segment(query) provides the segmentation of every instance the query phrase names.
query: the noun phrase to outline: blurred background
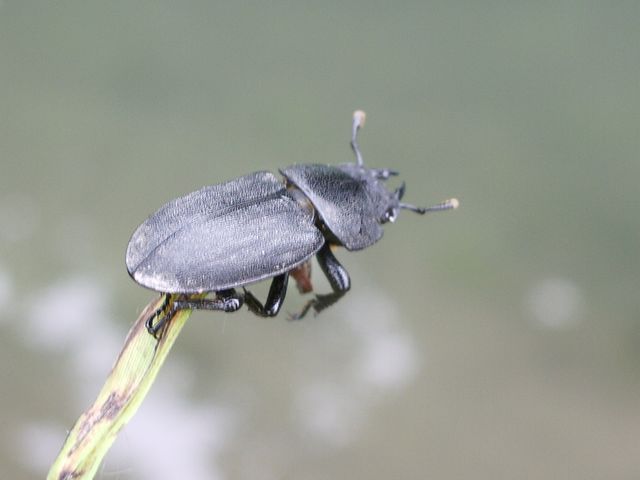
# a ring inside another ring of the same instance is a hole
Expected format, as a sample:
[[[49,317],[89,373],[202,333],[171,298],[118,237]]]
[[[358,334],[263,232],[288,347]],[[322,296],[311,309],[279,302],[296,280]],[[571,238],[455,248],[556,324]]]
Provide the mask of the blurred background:
[[[335,307],[302,322],[256,318],[244,310],[233,315],[196,313],[191,318],[140,411],[122,433],[100,469],[99,478],[137,479],[558,478],[640,479],[640,368],[639,151],[640,3],[583,1],[223,2],[104,2],[0,1],[0,478],[43,478],[75,419],[94,399],[139,311],[156,295],[130,281],[124,265],[124,250],[135,227],[170,198],[256,170],[272,170],[297,162],[336,163],[352,161],[348,144],[352,110],[362,107],[369,115],[359,140],[368,166],[397,168],[407,182],[407,202],[426,205],[457,195],[460,210],[422,218],[405,211],[378,244],[359,253],[337,252],[352,277],[352,291]],[[295,311],[306,301],[292,287],[284,310]],[[316,265],[313,282],[319,292],[329,288]]]

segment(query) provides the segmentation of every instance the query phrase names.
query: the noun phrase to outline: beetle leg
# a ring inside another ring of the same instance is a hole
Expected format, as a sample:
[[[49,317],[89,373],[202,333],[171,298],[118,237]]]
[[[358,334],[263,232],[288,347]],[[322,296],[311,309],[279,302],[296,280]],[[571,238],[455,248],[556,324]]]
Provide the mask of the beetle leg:
[[[303,263],[289,272],[290,276],[295,280],[298,290],[302,294],[311,292],[313,289],[311,278],[311,262],[308,260]]]
[[[234,312],[240,308],[244,301],[244,295],[238,295],[233,289],[216,292],[216,298],[212,299],[205,298],[197,299],[182,296],[172,302],[172,295],[167,293],[162,306],[157,309],[146,321],[145,325],[149,333],[158,339],[158,334],[179,310],[190,309],[212,310],[228,312]],[[164,315],[154,325],[154,321],[159,318],[164,311]]]
[[[269,317],[277,315],[284,301],[287,289],[289,273],[285,272],[286,273],[276,276],[272,281],[266,301],[264,305],[249,291],[244,288],[244,299],[246,304],[250,311],[259,316],[265,317]]]
[[[237,311],[243,305],[243,296],[236,293],[234,289],[227,290],[216,292],[216,298],[211,299],[207,298],[194,299],[186,298],[178,300],[173,303],[173,310],[193,309],[208,310],[223,311],[228,313]]]
[[[344,267],[340,264],[331,251],[329,244],[325,243],[322,248],[318,251],[317,256],[318,262],[321,268],[328,280],[334,292],[327,294],[317,295],[305,305],[300,313],[290,316],[295,320],[302,319],[312,307],[316,313],[317,313],[337,302],[350,288],[350,279],[348,273]]]
[[[162,294],[164,297],[162,304],[151,316],[149,316],[145,322],[145,326],[148,332],[152,334],[155,338],[157,334],[163,327],[169,319],[173,316],[175,312],[173,309],[173,307],[169,308],[171,303],[171,294]],[[156,319],[159,319],[157,323],[153,324]],[[164,315],[161,319],[160,317],[164,312]]]

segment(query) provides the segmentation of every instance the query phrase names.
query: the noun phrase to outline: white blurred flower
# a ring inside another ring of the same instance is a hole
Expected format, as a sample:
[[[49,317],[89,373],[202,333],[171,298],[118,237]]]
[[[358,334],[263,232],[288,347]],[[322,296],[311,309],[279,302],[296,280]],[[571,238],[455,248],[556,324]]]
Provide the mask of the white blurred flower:
[[[548,278],[543,280],[529,290],[526,299],[526,304],[531,316],[537,324],[550,329],[561,329],[573,327],[581,321],[585,306],[584,298],[580,289],[574,281],[564,278]]]

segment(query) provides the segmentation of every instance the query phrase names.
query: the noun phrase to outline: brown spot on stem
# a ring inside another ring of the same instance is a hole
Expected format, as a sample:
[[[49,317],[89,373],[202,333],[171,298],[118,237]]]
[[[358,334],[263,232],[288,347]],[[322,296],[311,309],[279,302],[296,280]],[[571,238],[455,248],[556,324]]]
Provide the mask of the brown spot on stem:
[[[109,396],[106,401],[102,406],[100,416],[100,421],[104,419],[110,420],[116,417],[125,405],[128,395],[120,395],[116,392],[112,392]]]
[[[117,416],[125,405],[131,393],[128,391],[123,393],[111,392],[104,403],[100,406],[95,405],[84,413],[79,420],[78,432],[75,444],[69,451],[68,456],[71,456],[82,444],[94,428],[98,424],[104,420],[111,420]]]
[[[83,470],[79,471],[71,470],[73,471],[67,470],[63,470],[58,477],[59,480],[72,480],[78,478],[84,474]]]

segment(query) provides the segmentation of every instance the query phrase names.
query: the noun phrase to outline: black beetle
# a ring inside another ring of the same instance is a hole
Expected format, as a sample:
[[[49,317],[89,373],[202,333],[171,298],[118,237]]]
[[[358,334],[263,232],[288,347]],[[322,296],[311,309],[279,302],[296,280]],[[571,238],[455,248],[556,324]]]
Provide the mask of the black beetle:
[[[360,250],[377,242],[383,235],[382,224],[395,221],[400,208],[419,213],[456,208],[458,200],[452,199],[429,208],[421,208],[401,202],[405,187],[404,183],[394,191],[387,190],[384,181],[398,172],[387,169],[365,168],[357,141],[357,134],[365,119],[364,111],[355,111],[353,117],[351,143],[356,162],[336,166],[318,165],[293,165],[281,170],[285,182],[266,171],[252,173],[218,185],[209,186],[168,202],[137,228],[130,240],[126,254],[126,263],[129,274],[139,284],[165,294],[164,305],[146,320],[146,327],[154,336],[180,309],[202,309],[234,312],[244,304],[254,313],[261,316],[275,316],[283,305],[290,273],[296,279],[301,292],[311,291],[309,261],[315,255],[332,288],[332,293],[314,296],[294,318],[301,318],[312,308],[317,312],[333,304],[350,289],[350,280],[347,272],[332,254],[331,246],[343,246],[350,251]],[[273,279],[264,305],[243,286],[268,278]],[[215,292],[215,298],[204,298],[203,293]],[[243,293],[236,292],[235,287],[243,287]]]

